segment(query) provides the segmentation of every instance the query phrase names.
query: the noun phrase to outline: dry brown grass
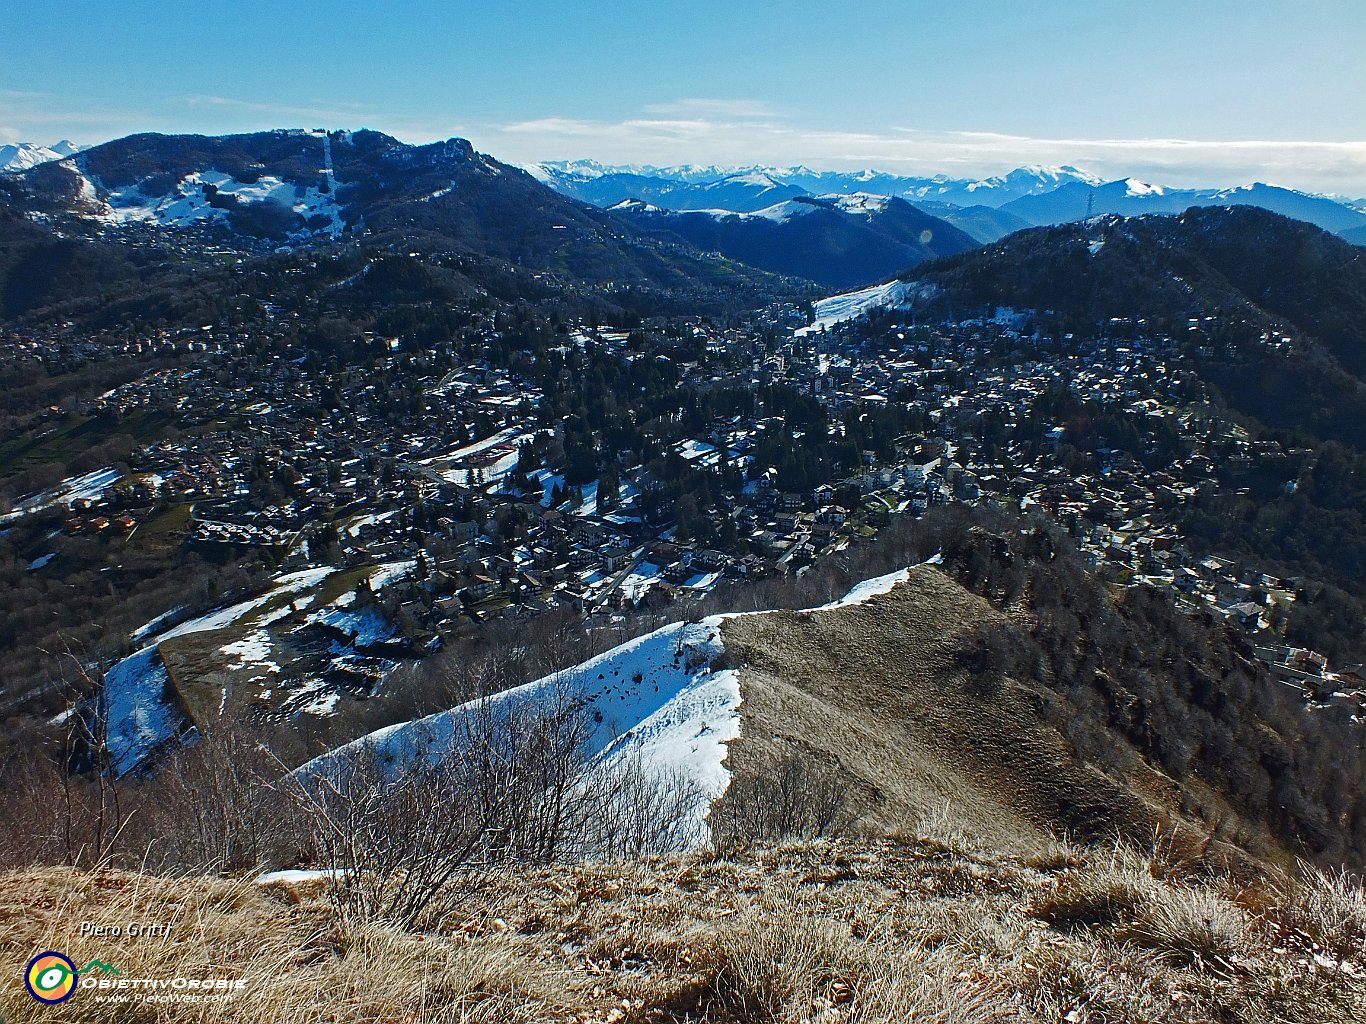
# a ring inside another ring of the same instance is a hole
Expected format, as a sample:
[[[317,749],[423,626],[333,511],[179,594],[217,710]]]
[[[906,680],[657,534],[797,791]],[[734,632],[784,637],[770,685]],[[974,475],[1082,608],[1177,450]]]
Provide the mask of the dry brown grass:
[[[1301,865],[1299,877],[1293,880],[1284,880],[1274,887],[1274,895],[1279,906],[1284,907],[1283,918],[1286,924],[1310,936],[1330,957],[1349,958],[1366,948],[1366,892],[1359,877],[1355,878],[1343,871],[1324,871],[1309,865]]]
[[[61,1019],[75,1021],[332,1021],[346,1024],[388,1020],[478,1021],[490,1024],[531,1024],[558,1012],[557,972],[539,965],[525,938],[495,932],[479,940],[456,942],[379,927],[342,932],[317,888],[260,887],[249,880],[167,879],[109,871],[84,873],[49,870],[6,876],[0,884],[5,960],[15,964],[3,987],[4,1019],[13,1024]],[[125,978],[240,978],[248,981],[244,992],[230,1001],[189,1004],[143,1001],[114,1004],[82,989],[55,1011],[29,998],[22,988],[22,966],[35,952],[51,948],[65,953],[80,967],[95,957],[114,965]],[[82,922],[125,926],[131,921],[170,925],[169,935],[137,938],[81,936]]]
[[[1068,846],[1064,859],[1045,849],[1037,860],[1062,865],[1040,869],[1018,857],[947,847],[940,836],[897,840],[839,839],[755,848],[736,860],[699,855],[502,872],[468,895],[469,916],[426,934],[373,925],[340,927],[317,882],[290,886],[208,878],[172,880],[115,872],[40,871],[0,876],[0,945],[9,968],[0,992],[5,1020],[20,1024],[56,1018],[23,994],[17,971],[38,950],[56,947],[81,963],[98,956],[132,976],[220,975],[248,979],[248,991],[230,1004],[207,1006],[108,1006],[79,991],[59,1012],[74,1021],[223,1021],[243,1024],[386,1021],[549,1022],[760,1022],[847,1024],[1034,1022],[1357,1022],[1366,1018],[1366,955],[1359,948],[1329,957],[1325,937],[1350,935],[1362,892],[1343,876],[1306,876],[1291,897],[1263,898],[1223,880],[1159,880],[1136,854]],[[131,919],[171,922],[170,937],[138,940],[80,938],[80,922],[121,923]],[[1058,925],[1040,917],[1049,906]]]

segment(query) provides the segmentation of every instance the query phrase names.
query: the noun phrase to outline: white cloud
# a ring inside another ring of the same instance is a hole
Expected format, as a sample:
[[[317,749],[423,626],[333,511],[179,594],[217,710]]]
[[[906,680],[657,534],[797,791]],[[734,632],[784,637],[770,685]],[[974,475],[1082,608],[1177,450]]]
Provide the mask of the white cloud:
[[[184,102],[191,108],[208,108],[254,114],[262,114],[273,118],[290,117],[323,122],[329,124],[352,124],[357,120],[374,114],[373,109],[360,104],[308,105],[296,105],[245,100],[231,97],[197,94],[185,97]]]
[[[669,102],[646,105],[643,109],[645,113],[667,115],[693,115],[697,116],[714,115],[722,117],[751,118],[769,118],[775,116],[772,106],[767,101],[747,99],[685,98]]]

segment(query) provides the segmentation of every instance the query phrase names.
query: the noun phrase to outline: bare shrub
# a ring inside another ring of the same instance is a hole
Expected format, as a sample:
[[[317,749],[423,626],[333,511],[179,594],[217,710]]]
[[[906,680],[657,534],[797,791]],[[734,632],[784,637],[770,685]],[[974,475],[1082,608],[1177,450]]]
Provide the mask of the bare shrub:
[[[1284,882],[1278,886],[1276,916],[1287,925],[1303,930],[1341,962],[1353,956],[1366,958],[1366,892],[1360,879],[1342,870],[1325,871],[1303,863],[1298,880]]]
[[[734,778],[723,797],[713,807],[709,819],[714,845],[719,850],[741,849],[758,842],[772,842],[793,839],[809,839],[838,834],[848,829],[853,822],[847,801],[849,783],[846,774],[837,767],[828,765],[809,754],[794,750],[778,755],[764,757],[745,775]]]
[[[595,768],[586,784],[596,808],[596,824],[585,838],[584,855],[610,860],[627,859],[684,851],[696,847],[704,837],[699,834],[702,815],[707,797],[701,786],[683,771],[676,769],[661,769],[634,757],[607,769]]]
[[[480,873],[497,864],[545,864],[588,857],[632,857],[692,847],[703,793],[689,778],[632,760],[593,764],[586,751],[594,727],[579,701],[563,692],[528,700],[485,700],[461,711],[452,723],[453,734],[440,752],[418,749],[393,751],[366,744],[295,780],[292,793],[311,823],[312,858],[325,872],[334,904],[345,920],[389,921],[407,925],[438,919],[461,904],[467,889],[478,885]]]
[[[1119,848],[1107,863],[1087,866],[1067,870],[1055,880],[1051,888],[1032,902],[1029,909],[1032,914],[1055,926],[1064,928],[1104,926],[1134,920],[1148,903],[1157,884],[1140,859]]]
[[[72,847],[66,840],[72,826],[73,797],[78,805],[84,802],[85,781],[67,779],[59,766],[40,754],[30,752],[26,756],[17,753],[5,761],[1,770],[8,784],[0,790],[0,867],[10,869],[69,862],[68,852]]]
[[[1144,946],[1173,955],[1182,960],[1225,961],[1244,950],[1248,926],[1246,914],[1238,907],[1211,891],[1164,885],[1155,887],[1148,893],[1146,904],[1136,920],[1121,931],[1123,937]]]
[[[279,763],[258,744],[231,730],[210,736],[176,754],[161,770],[154,785],[143,791],[138,834],[152,837],[146,852],[147,863],[166,869],[194,869],[229,873],[252,868],[266,862],[296,857],[299,838],[293,821],[295,806],[275,787]]]
[[[411,925],[426,914],[452,910],[454,895],[450,882],[471,864],[485,837],[486,822],[480,819],[477,807],[469,800],[451,799],[465,783],[454,758],[433,765],[417,761],[397,771],[381,766],[373,748],[366,747],[332,773],[300,779],[294,796],[311,816],[314,857],[326,873],[329,897],[342,920],[354,925],[377,920]]]

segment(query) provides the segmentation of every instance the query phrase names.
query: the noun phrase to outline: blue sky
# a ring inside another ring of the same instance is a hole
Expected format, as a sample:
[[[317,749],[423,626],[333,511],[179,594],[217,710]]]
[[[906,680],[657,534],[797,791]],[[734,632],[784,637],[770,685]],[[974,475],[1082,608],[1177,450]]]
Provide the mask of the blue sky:
[[[1168,184],[1229,184],[1258,180],[1366,196],[1366,4],[1358,0],[1130,0],[900,0],[748,2],[741,0],[539,2],[236,0],[200,5],[142,0],[0,0],[0,142],[100,141],[139,130],[229,132],[284,126],[373,127],[415,142],[460,135],[503,160],[592,157],[607,162],[798,163],[837,168],[872,166],[909,173],[985,174],[1027,163],[1071,163],[1113,176],[1130,173]]]

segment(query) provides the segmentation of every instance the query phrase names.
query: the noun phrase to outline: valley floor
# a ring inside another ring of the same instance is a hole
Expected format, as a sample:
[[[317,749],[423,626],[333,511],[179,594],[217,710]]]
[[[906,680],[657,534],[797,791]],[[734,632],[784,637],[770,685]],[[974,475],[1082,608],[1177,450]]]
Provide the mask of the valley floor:
[[[0,876],[0,944],[7,967],[0,994],[5,1018],[14,1024],[53,1019],[54,1012],[25,995],[18,969],[40,950],[61,950],[80,968],[96,958],[130,978],[242,978],[245,991],[226,1002],[112,1004],[81,988],[57,1012],[63,1020],[330,1021],[628,1022],[1117,1021],[1361,1021],[1366,1013],[1366,956],[1360,947],[1366,914],[1360,891],[1327,875],[1287,888],[1183,875],[1179,866],[1106,851],[1094,855],[1046,843],[1032,856],[1002,857],[928,820],[915,838],[824,841],[767,848],[732,858],[694,855],[616,864],[503,871],[470,879],[464,909],[421,932],[336,922],[320,880],[261,884],[250,879],[169,879],[111,871],[75,873],[54,869]],[[81,924],[128,926],[129,922],[169,925],[168,935],[81,937]]]

